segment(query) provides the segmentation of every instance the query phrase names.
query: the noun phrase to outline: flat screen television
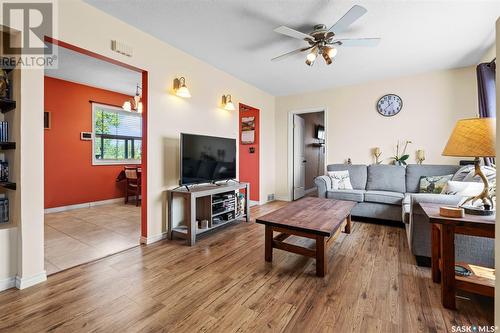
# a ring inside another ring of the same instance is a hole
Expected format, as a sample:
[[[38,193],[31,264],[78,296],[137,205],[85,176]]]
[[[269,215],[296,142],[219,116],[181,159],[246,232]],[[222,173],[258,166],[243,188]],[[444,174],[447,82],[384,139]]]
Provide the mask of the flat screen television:
[[[208,136],[181,133],[180,146],[180,170],[181,176],[180,181],[180,185],[188,185],[193,184],[208,183],[236,178],[236,139]]]

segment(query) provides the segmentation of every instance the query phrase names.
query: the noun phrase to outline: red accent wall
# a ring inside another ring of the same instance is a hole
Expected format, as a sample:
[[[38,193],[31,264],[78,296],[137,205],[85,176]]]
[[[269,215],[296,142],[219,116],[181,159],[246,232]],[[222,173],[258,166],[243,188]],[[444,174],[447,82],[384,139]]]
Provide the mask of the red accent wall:
[[[259,195],[260,191],[259,184],[260,171],[259,169],[260,141],[259,143],[260,125],[259,110],[239,103],[239,180],[241,181],[250,183],[250,200],[259,201]],[[241,119],[244,117],[251,117],[255,117],[255,140],[254,144],[241,144]],[[254,153],[250,153],[250,147],[255,149]]]
[[[44,144],[45,208],[50,208],[116,198],[124,197],[124,182],[116,183],[115,180],[119,172],[123,169],[123,165],[104,166],[92,166],[92,141],[80,141],[80,131],[92,131],[92,109],[90,100],[113,105],[120,105],[131,96],[53,78],[45,77],[44,83],[45,103],[45,111],[51,112],[51,129],[46,129],[44,135]]]

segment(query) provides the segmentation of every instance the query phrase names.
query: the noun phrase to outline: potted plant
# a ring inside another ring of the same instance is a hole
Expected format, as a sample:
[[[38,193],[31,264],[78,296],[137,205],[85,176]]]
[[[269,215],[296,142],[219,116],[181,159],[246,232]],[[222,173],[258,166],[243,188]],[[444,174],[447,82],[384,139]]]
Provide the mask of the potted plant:
[[[408,162],[406,162],[410,155],[406,153],[407,145],[413,143],[407,139],[404,143],[404,147],[400,154],[400,144],[399,140],[398,140],[396,148],[396,152],[395,156],[391,157],[392,160],[394,160],[394,164],[397,165],[406,166]],[[401,146],[403,145],[401,142]]]

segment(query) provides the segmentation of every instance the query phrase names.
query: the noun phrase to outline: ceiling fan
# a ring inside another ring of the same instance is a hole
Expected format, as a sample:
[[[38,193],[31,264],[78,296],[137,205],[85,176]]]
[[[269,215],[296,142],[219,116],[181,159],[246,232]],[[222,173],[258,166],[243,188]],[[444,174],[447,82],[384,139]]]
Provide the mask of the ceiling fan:
[[[319,54],[322,55],[327,65],[331,64],[333,59],[337,53],[337,47],[344,46],[348,47],[353,46],[375,46],[379,43],[380,38],[337,39],[336,34],[343,31],[347,28],[354,22],[367,12],[365,8],[355,4],[347,13],[328,29],[326,25],[322,24],[318,24],[313,27],[313,31],[309,34],[304,33],[285,26],[281,26],[273,30],[276,32],[290,37],[303,40],[307,42],[308,46],[289,52],[271,59],[273,61],[278,61],[290,56],[307,51],[311,51],[307,54],[306,61],[307,65],[312,66]]]

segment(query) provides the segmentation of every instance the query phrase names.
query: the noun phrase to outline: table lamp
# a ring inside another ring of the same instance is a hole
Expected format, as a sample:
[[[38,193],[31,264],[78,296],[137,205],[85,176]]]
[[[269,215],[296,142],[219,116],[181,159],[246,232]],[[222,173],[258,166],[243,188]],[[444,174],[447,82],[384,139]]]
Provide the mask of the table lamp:
[[[489,192],[489,185],[487,179],[481,170],[480,163],[480,158],[487,157],[495,157],[495,151],[496,123],[496,118],[475,118],[473,119],[464,119],[457,122],[454,129],[442,154],[443,156],[466,157],[474,157],[474,162],[475,176],[479,176],[484,183],[484,187],[482,192],[476,196],[470,197],[461,205],[466,213],[477,215],[494,215],[492,199],[488,196]],[[483,204],[483,208],[477,207],[472,207],[476,200],[481,200]],[[471,203],[471,207],[464,207],[467,202]]]

